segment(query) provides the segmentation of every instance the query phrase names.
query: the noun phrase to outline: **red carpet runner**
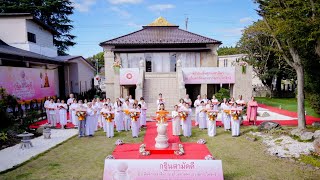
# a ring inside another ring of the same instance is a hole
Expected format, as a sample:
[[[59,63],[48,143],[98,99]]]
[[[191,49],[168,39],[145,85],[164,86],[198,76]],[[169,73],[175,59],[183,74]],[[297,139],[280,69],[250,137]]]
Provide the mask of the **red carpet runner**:
[[[169,143],[176,143],[183,144],[185,152],[185,154],[181,156],[180,156],[173,154],[152,154],[148,156],[141,156],[139,153],[139,146],[142,144],[124,144],[116,147],[113,152],[113,156],[117,159],[204,159],[205,156],[211,154],[206,145],[199,144],[195,143],[181,143],[180,138],[177,136],[172,136],[172,125],[170,121],[168,124],[168,133]],[[155,138],[157,135],[156,126],[156,122],[147,122],[147,128],[143,143],[146,144],[147,147],[154,146],[155,142]]]

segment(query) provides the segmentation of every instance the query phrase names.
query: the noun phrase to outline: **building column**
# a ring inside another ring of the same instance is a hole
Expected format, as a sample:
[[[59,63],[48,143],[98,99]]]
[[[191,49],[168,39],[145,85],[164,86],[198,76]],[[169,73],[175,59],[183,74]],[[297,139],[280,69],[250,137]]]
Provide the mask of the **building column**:
[[[179,88],[178,93],[179,93],[178,96],[180,98],[184,98],[186,94],[186,90],[184,81],[183,76],[183,74],[181,61],[180,57],[177,61],[176,66],[176,72],[178,87]]]
[[[115,90],[114,86],[115,73],[113,67],[112,68],[114,61],[114,53],[112,50],[113,47],[111,46],[105,46],[103,47],[104,51],[105,71],[105,81],[106,97],[111,99],[111,101],[115,101]],[[119,86],[119,90],[120,92],[120,88]]]
[[[201,84],[200,91],[201,96],[202,96],[206,94],[207,96],[207,84]]]
[[[139,63],[139,74],[138,81],[136,85],[135,94],[135,99],[140,99],[140,97],[143,97],[143,91],[144,83],[143,85],[144,80],[145,68],[146,70],[145,65],[145,60],[143,59],[141,59]]]

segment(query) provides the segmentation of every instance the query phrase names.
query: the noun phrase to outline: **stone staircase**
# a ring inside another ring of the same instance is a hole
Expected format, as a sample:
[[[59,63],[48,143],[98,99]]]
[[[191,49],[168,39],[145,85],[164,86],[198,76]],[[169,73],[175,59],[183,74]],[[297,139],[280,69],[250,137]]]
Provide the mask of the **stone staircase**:
[[[165,104],[166,109],[170,112],[173,110],[173,105],[178,104],[179,98],[178,91],[178,87],[176,73],[153,73],[155,72],[150,73],[146,72],[145,75],[143,94],[143,95],[148,106],[147,116],[149,117],[151,116],[149,115],[154,116],[157,109],[156,101],[157,101],[159,92],[160,93],[162,93],[166,103]]]

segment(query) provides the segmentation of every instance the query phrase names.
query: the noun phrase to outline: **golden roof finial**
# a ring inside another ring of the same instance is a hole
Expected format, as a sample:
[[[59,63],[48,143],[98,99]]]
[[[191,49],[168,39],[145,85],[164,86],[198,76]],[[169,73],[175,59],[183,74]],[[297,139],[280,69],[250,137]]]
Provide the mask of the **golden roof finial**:
[[[175,26],[175,25],[170,23],[164,18],[160,16],[159,18],[158,18],[154,21],[147,26]]]

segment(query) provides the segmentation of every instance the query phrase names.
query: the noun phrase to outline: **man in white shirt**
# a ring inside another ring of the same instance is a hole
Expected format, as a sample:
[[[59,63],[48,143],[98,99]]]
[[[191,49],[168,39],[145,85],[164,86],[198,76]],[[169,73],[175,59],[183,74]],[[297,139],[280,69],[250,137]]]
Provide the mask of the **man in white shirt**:
[[[48,97],[44,103],[44,107],[46,111],[46,116],[49,124],[51,124],[51,119],[49,119],[49,111],[48,106],[50,102],[50,96],[48,96]]]
[[[72,94],[71,94],[70,93],[69,98],[67,101],[67,105],[69,106],[73,103],[74,99],[74,95]]]
[[[199,110],[201,103],[202,99],[201,101],[201,96],[199,95],[198,94],[197,98],[194,103],[195,110],[196,116],[195,115],[196,125],[200,124],[199,123]]]

